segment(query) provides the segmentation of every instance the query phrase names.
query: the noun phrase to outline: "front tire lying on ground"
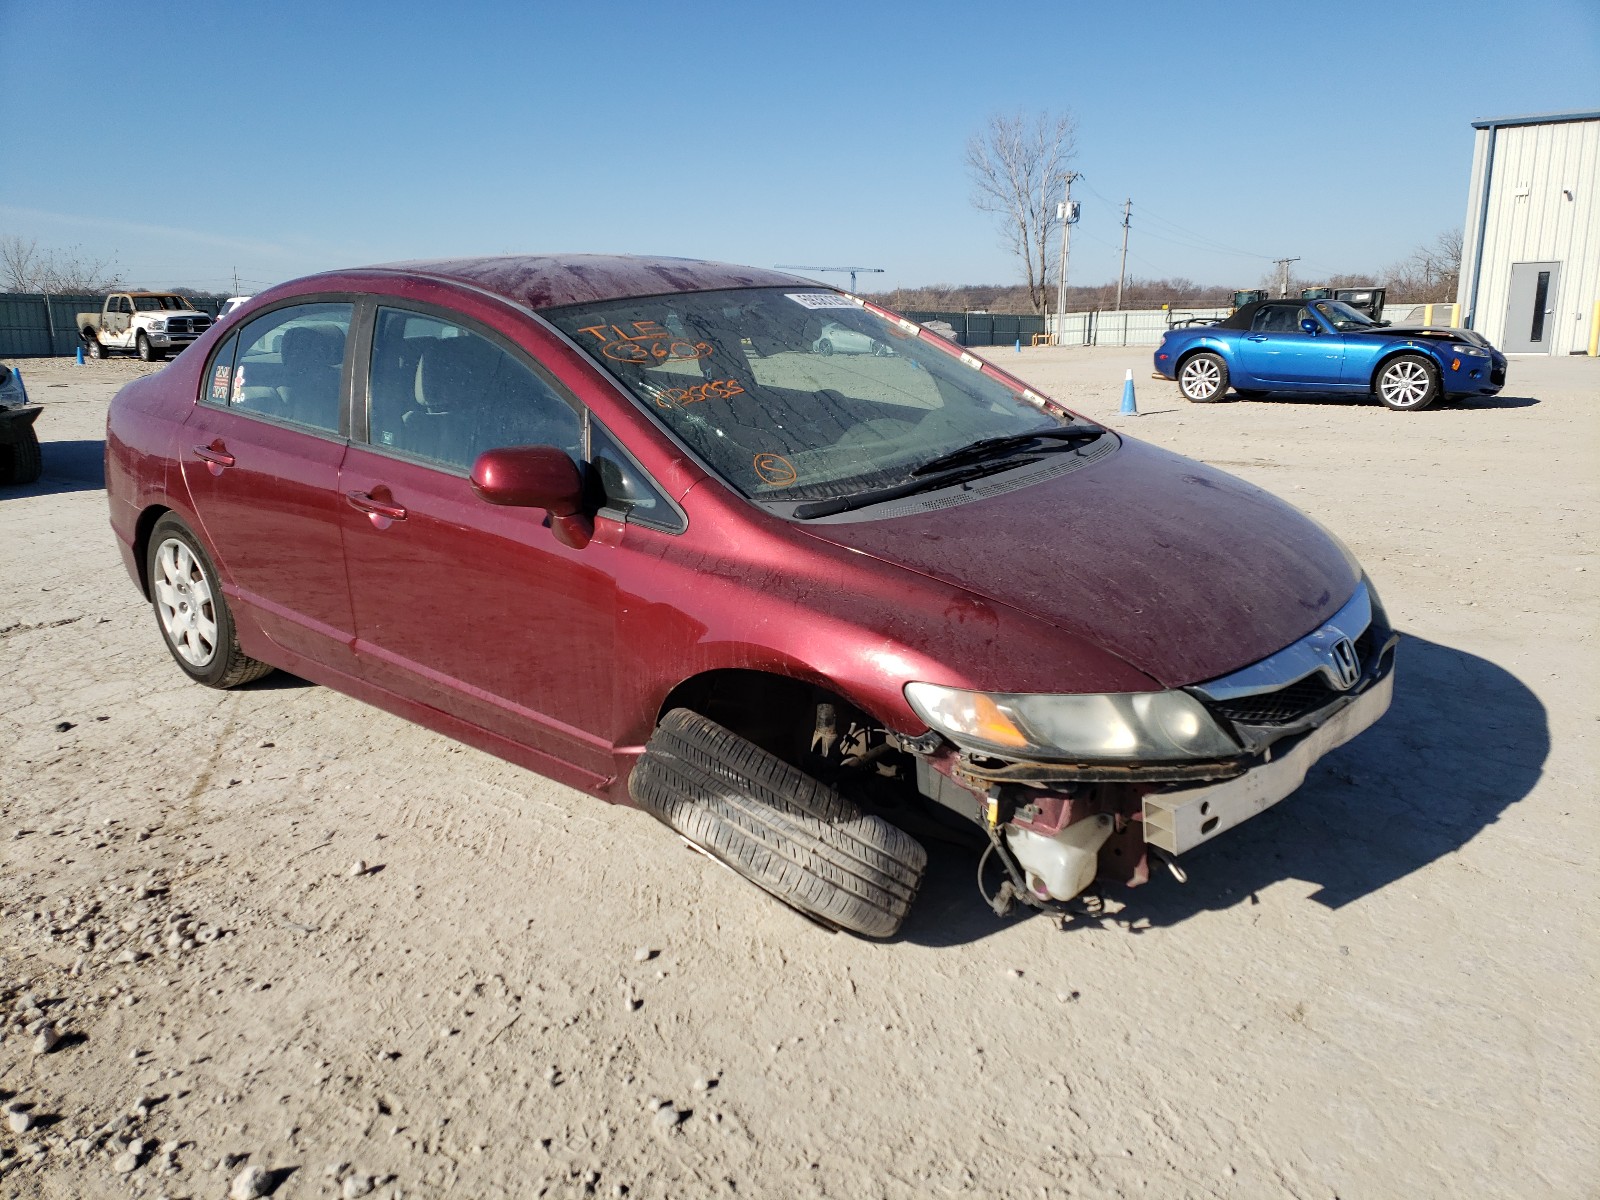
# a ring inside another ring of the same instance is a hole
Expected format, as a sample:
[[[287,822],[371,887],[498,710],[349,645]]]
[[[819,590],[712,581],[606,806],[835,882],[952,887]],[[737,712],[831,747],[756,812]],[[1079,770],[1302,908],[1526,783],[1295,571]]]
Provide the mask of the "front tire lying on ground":
[[[220,586],[219,576],[208,554],[182,521],[168,513],[156,523],[148,543],[147,572],[152,604],[164,641],[176,662],[194,681],[224,690],[250,682],[271,672],[274,667],[245,655],[238,645],[234,624]]]
[[[1178,372],[1178,382],[1181,394],[1188,400],[1195,403],[1209,403],[1221,400],[1229,386],[1229,372],[1225,361],[1215,353],[1201,352],[1184,361]]]
[[[906,833],[875,816],[864,815],[851,800],[696,712],[677,708],[665,715],[628,782],[635,803],[693,843],[786,903],[828,924],[870,937],[887,938],[899,929],[917,892],[926,863],[925,849]]]

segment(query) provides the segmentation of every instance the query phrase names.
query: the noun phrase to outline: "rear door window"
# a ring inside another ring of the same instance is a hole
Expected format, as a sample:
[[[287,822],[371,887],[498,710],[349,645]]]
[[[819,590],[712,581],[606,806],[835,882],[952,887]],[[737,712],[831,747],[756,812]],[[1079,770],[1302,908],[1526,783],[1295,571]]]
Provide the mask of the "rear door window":
[[[212,360],[204,394],[206,401],[296,424],[310,429],[337,434],[341,428],[341,382],[353,308],[349,303],[312,303],[276,309],[250,322],[227,340]]]

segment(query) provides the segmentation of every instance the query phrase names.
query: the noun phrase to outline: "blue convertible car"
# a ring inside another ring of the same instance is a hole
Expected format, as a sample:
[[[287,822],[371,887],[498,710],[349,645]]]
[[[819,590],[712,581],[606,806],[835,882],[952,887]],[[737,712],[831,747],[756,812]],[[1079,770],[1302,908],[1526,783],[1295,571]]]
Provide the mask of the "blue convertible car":
[[[1415,411],[1471,396],[1497,394],[1505,384],[1507,359],[1474,331],[1425,327],[1397,328],[1380,324],[1340,302],[1329,300],[1264,300],[1246,304],[1219,324],[1168,330],[1153,356],[1157,377],[1177,381],[1184,398],[1200,404],[1221,400],[1231,384],[1240,396],[1251,399],[1272,392],[1331,392],[1373,394],[1392,410]]]

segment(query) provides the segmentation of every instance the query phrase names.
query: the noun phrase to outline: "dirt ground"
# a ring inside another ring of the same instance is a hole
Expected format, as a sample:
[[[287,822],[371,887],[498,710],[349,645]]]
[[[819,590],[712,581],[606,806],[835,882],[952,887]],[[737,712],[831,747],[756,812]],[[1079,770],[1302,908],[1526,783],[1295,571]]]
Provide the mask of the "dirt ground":
[[[1192,406],[1149,376],[1148,350],[996,350],[997,361],[1085,413],[1269,487],[1330,526],[1357,551],[1403,633],[1395,708],[1375,729],[1325,759],[1293,798],[1184,860],[1191,880],[1116,891],[1075,920],[996,919],[977,897],[974,855],[935,845],[925,891],[899,939],[882,945],[824,932],[686,848],[640,812],[610,807],[339,695],[280,675],[226,695],[187,683],[115,553],[101,486],[106,401],[141,364],[20,363],[43,413],[44,481],[0,493],[0,1140],[0,1195],[24,1197],[221,1197],[253,1165],[276,1196],[987,1197],[1593,1197],[1600,1150],[1596,927],[1600,361],[1516,359],[1498,400],[1408,415],[1334,398]],[[1125,367],[1134,369],[1141,416],[1116,417]],[[37,1054],[43,1020],[62,1040]]]

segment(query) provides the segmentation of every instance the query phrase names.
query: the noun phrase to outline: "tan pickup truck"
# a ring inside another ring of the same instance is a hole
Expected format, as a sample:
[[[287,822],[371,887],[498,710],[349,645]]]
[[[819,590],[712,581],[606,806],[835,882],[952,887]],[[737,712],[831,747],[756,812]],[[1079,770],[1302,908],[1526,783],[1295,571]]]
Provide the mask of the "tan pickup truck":
[[[157,361],[193,342],[211,326],[213,318],[192,308],[188,301],[176,294],[148,292],[126,292],[107,295],[102,312],[78,313],[76,318],[81,340],[89,357],[105,358],[113,351],[133,351],[143,361]]]

